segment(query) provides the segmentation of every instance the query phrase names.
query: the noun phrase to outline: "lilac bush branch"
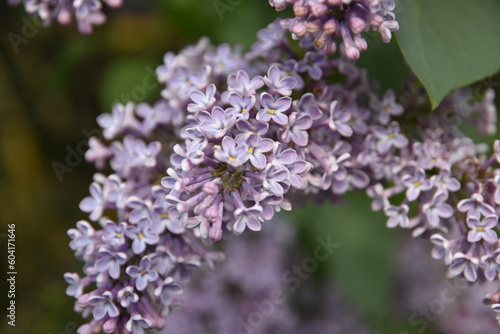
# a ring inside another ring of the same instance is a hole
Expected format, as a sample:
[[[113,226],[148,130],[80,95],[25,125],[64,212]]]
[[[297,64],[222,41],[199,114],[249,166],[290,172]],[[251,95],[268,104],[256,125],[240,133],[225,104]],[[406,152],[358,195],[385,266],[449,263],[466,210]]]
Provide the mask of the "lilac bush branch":
[[[258,40],[247,53],[227,45],[214,47],[205,39],[177,54],[168,53],[157,71],[158,79],[164,86],[160,100],[154,105],[116,105],[112,113],[99,116],[105,142],[94,137],[86,158],[100,169],[109,163],[110,175],[96,173],[88,196],[79,205],[93,223],[81,221],[68,232],[76,257],[85,262],[83,278],[74,273],[67,273],[68,293],[77,299],[75,310],[86,316],[95,315],[79,329],[83,334],[99,331],[141,334],[147,328],[161,329],[165,324],[165,317],[178,303],[177,297],[193,269],[214,266],[223,256],[208,250],[210,243],[228,235],[260,231],[280,210],[289,210],[304,196],[335,202],[346,192],[364,190],[373,200],[372,209],[384,211],[389,228],[399,227],[410,230],[413,236],[427,238],[436,245],[431,256],[444,259],[450,277],[460,277],[472,283],[498,280],[499,257],[498,234],[500,144],[496,143],[491,155],[464,134],[449,113],[461,113],[455,106],[467,109],[471,125],[484,129],[484,118],[491,120],[496,113],[491,90],[478,102],[466,88],[455,91],[435,111],[412,116],[419,110],[430,109],[429,102],[411,79],[397,98],[392,90],[379,94],[366,71],[351,64],[349,55],[331,58],[309,48],[290,57],[290,41],[277,21],[258,33]],[[342,6],[363,5],[361,1],[344,2]],[[341,74],[342,80],[336,81],[331,73]],[[313,58],[316,66],[304,67]],[[498,310],[498,302],[492,300],[493,310]],[[289,2],[273,2],[278,8]],[[227,60],[219,67],[220,56]]]

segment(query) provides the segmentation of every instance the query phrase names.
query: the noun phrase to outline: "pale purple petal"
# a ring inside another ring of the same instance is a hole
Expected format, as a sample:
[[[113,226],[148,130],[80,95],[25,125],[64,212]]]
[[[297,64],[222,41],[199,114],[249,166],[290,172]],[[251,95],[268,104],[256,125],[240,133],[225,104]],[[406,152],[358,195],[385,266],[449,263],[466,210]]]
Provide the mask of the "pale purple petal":
[[[486,230],[482,232],[482,237],[486,242],[494,244],[492,243],[496,243],[495,244],[498,242],[498,238],[497,233],[493,230]]]
[[[254,216],[247,217],[247,219],[246,224],[250,230],[255,231],[260,231],[262,227],[261,223],[255,216]]]
[[[286,125],[288,122],[288,118],[285,114],[276,112],[273,116],[272,114],[272,119],[277,123],[281,125]]]
[[[250,161],[252,165],[256,168],[260,169],[264,169],[266,165],[267,161],[267,160],[264,154],[258,153],[259,154],[254,154],[250,157]]]
[[[469,242],[474,243],[480,241],[482,237],[482,232],[479,232],[475,229],[468,231],[467,239]]]
[[[286,149],[279,155],[278,160],[283,164],[290,164],[294,162],[297,158],[297,153],[295,150],[291,149]]]

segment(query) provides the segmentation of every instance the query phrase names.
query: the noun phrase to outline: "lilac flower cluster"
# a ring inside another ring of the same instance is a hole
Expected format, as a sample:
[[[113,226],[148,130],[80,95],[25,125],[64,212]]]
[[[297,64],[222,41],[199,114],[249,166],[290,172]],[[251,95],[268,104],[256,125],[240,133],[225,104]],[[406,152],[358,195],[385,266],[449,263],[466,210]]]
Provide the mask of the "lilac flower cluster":
[[[111,114],[104,114],[98,118],[98,123],[104,128],[103,134],[106,139],[114,141],[108,147],[95,137],[90,139],[90,148],[86,155],[87,160],[95,162],[98,167],[104,167],[108,160],[113,171],[110,175],[96,174],[90,188],[90,196],[83,199],[80,205],[81,210],[88,213],[93,224],[83,220],[76,223],[76,228],[68,231],[71,241],[70,246],[75,252],[76,257],[85,262],[83,278],[76,273],[65,273],[65,278],[69,285],[67,294],[76,298],[75,310],[82,313],[84,317],[92,316],[91,320],[79,328],[79,333],[143,333],[146,328],[164,328],[164,316],[179,302],[177,297],[182,291],[181,284],[189,279],[191,270],[204,265],[210,267],[223,258],[221,254],[207,251],[199,237],[183,227],[178,219],[169,215],[169,206],[165,199],[167,192],[159,183],[162,172],[166,169],[168,146],[163,146],[176,138],[165,134],[173,131],[179,120],[166,105],[159,103],[153,106],[145,105],[116,105]],[[146,142],[142,139],[150,136],[163,140]]]
[[[374,126],[372,133],[365,138],[363,152],[358,156],[371,170],[371,180],[380,180],[367,188],[367,194],[373,199],[372,210],[383,210],[388,218],[387,226],[391,228],[398,226],[411,230],[414,237],[428,237],[435,246],[431,255],[437,259],[442,259],[449,268],[448,277],[462,277],[470,283],[499,280],[500,258],[500,246],[497,231],[500,198],[498,168],[493,168],[494,163],[498,163],[497,154],[500,142],[495,142],[495,150],[489,159],[485,158],[487,150],[484,146],[476,144],[458,129],[458,123],[468,120],[462,117],[465,110],[472,123],[481,131],[485,131],[485,119],[496,122],[496,109],[492,99],[493,90],[486,91],[482,100],[475,101],[468,90],[459,90],[447,98],[434,113],[414,119],[418,128],[404,130],[396,121],[391,121],[386,128]],[[493,297],[493,310],[497,310],[500,305]],[[490,124],[489,131],[495,130]]]
[[[81,202],[80,207],[96,225],[82,220],[68,233],[72,240],[70,245],[79,259],[85,261],[84,276],[69,272],[65,277],[69,284],[68,293],[77,299],[75,309],[91,320],[80,328],[81,333],[102,332],[142,333],[144,328],[163,328],[163,317],[176,302],[175,294],[181,292],[179,284],[188,279],[190,268],[198,267],[204,262],[210,267],[220,256],[206,251],[200,239],[219,240],[226,230],[238,234],[247,229],[260,230],[263,222],[272,218],[275,212],[292,207],[285,195],[295,189],[304,188],[310,182],[340,184],[347,171],[343,164],[349,157],[348,148],[342,140],[354,132],[348,124],[352,114],[330,98],[336,89],[350,95],[351,86],[332,85],[321,79],[317,81],[317,91],[325,90],[316,97],[313,93],[302,94],[304,79],[320,76],[336,68],[342,71],[349,66],[343,61],[327,61],[324,56],[310,52],[290,66],[297,67],[297,72],[290,74],[279,64],[263,67],[268,60],[253,56],[266,45],[261,41],[275,28],[272,24],[248,55],[224,45],[212,47],[206,39],[176,55],[167,52],[164,63],[157,71],[159,81],[165,84],[161,100],[154,104],[116,105],[110,114],[103,114],[96,119],[103,130],[104,142],[96,137],[91,138],[86,158],[99,168],[112,167],[111,175],[96,174],[90,188],[90,195]],[[284,39],[275,41],[284,48],[269,57],[284,57],[288,51]],[[322,60],[313,67],[305,63],[310,56]],[[353,174],[352,183],[360,186],[355,169],[349,168]],[[313,169],[314,173],[305,182],[304,177]],[[291,98],[293,92],[298,92],[299,99]],[[342,189],[347,190],[351,184],[343,184]],[[362,186],[368,181],[362,176]]]
[[[499,169],[491,168],[500,156],[500,144],[496,142],[494,154],[487,160],[484,156],[486,147],[476,144],[460,130],[459,125],[473,124],[481,133],[492,134],[496,132],[496,110],[493,90],[488,89],[482,98],[475,96],[467,89],[456,90],[431,114],[412,116],[412,111],[421,108],[429,108],[422,92],[416,91],[414,82],[407,84],[398,100],[391,89],[379,98],[363,71],[340,60],[336,64],[319,60],[314,63],[321,72],[321,79],[309,84],[314,94],[304,93],[297,104],[302,111],[319,110],[321,115],[306,132],[309,140],[306,146],[299,149],[305,160],[313,165],[302,177],[304,181],[303,191],[313,193],[328,190],[337,195],[353,189],[365,189],[373,201],[372,210],[383,210],[388,219],[387,226],[391,228],[398,226],[412,230],[413,236],[429,237],[437,246],[433,253],[434,257],[445,257],[446,264],[450,265],[449,276],[461,276],[471,282],[498,280],[499,263],[497,229],[500,199]],[[347,77],[346,83],[333,85],[322,81],[334,67]],[[310,75],[315,71],[305,71],[299,64],[304,60],[286,60],[286,68],[293,64],[295,75]],[[500,300],[494,297],[493,310],[500,309]],[[303,59],[313,56],[321,57],[316,53],[307,52]],[[328,121],[324,116],[329,111]],[[327,122],[329,127],[321,127]]]
[[[337,39],[341,39],[344,53],[351,61],[359,58],[360,53],[367,49],[367,42],[361,34],[370,30],[379,32],[384,42],[388,43],[391,39],[392,32],[400,29],[393,12],[395,5],[394,0],[269,0],[269,4],[280,11],[293,4],[294,18],[281,20],[281,25],[289,30],[295,39],[301,39],[302,45],[306,47],[312,45],[327,54],[334,54],[337,49]]]
[[[396,256],[396,271],[397,275],[395,280],[397,297],[393,302],[393,309],[403,318],[407,318],[415,330],[410,332],[424,332],[431,327],[436,331],[443,334],[468,334],[476,332],[480,323],[480,333],[498,333],[498,324],[487,307],[478,307],[482,301],[482,297],[489,290],[494,289],[495,282],[486,282],[480,285],[469,286],[467,281],[457,278],[443,280],[443,266],[428,256],[428,245],[408,235],[401,235]]]
[[[492,166],[500,160],[500,143],[489,160],[484,157],[484,151],[457,127],[469,121],[481,131],[495,132],[491,121],[497,119],[493,92],[488,90],[481,100],[464,89],[454,92],[432,113],[421,113],[430,105],[413,80],[404,87],[399,99],[391,89],[379,97],[375,84],[369,80],[366,71],[358,68],[345,57],[329,58],[323,52],[308,48],[301,54],[296,54],[278,21],[258,33],[258,40],[247,53],[225,44],[215,47],[205,39],[177,54],[167,53],[157,72],[158,79],[164,86],[161,99],[154,104],[116,105],[110,114],[102,114],[98,119],[107,143],[92,137],[86,158],[102,169],[109,163],[111,175],[96,174],[90,193],[80,206],[96,224],[80,221],[69,233],[77,257],[85,261],[85,277],[67,273],[68,294],[77,297],[76,310],[94,318],[80,329],[83,334],[97,331],[141,334],[144,328],[161,328],[164,324],[163,316],[176,304],[175,294],[181,291],[178,283],[187,280],[189,268],[198,267],[204,262],[211,267],[221,256],[207,251],[203,244],[219,240],[227,233],[242,234],[246,229],[257,231],[280,210],[289,210],[302,193],[312,197],[336,199],[347,191],[364,190],[373,199],[372,210],[384,210],[389,228],[398,226],[412,230],[413,236],[429,237],[436,245],[433,256],[445,259],[451,276],[461,276],[471,282],[498,280],[498,237],[496,231],[500,201],[500,172]],[[492,298],[494,311],[500,308],[500,298]]]
[[[23,3],[27,13],[42,20],[45,25],[49,25],[52,21],[57,20],[60,24],[65,25],[69,24],[73,17],[76,19],[79,31],[84,34],[88,34],[92,32],[94,26],[101,25],[106,21],[106,17],[102,11],[104,4],[113,8],[122,6],[122,0],[55,0],[6,0],[11,5],[15,5]]]
[[[172,168],[167,170],[168,177],[162,179],[162,185],[170,191],[166,201],[176,207],[171,212],[185,225],[198,226],[201,235],[217,241],[221,238],[223,221],[228,229],[238,234],[247,229],[260,230],[262,221],[271,219],[274,212],[290,206],[282,196],[292,188],[298,189],[304,184],[300,175],[308,171],[308,164],[302,159],[297,149],[288,147],[292,139],[298,147],[307,145],[308,137],[306,130],[312,126],[312,118],[307,115],[298,117],[292,106],[293,100],[289,97],[298,83],[293,77],[285,76],[278,67],[272,66],[265,77],[255,76],[251,78],[245,70],[239,70],[229,75],[227,89],[219,92],[213,83],[203,91],[193,90],[190,94],[193,103],[188,104],[187,109],[190,113],[186,118],[188,125],[182,129],[181,136],[186,137],[184,145],[176,145],[171,160]]]

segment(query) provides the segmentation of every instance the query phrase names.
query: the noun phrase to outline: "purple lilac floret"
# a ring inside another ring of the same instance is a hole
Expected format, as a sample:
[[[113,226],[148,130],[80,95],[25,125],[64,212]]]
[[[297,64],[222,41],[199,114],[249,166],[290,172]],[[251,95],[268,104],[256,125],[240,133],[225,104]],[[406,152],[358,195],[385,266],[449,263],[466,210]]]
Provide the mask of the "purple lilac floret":
[[[93,30],[94,26],[102,25],[106,21],[106,17],[102,10],[106,7],[115,8],[122,6],[122,0],[6,0],[11,5],[16,5],[22,2],[28,14],[41,20],[44,25],[48,25],[55,21],[63,25],[68,25],[75,18],[79,31],[83,34],[90,34]]]
[[[93,223],[81,220],[68,233],[72,240],[70,246],[84,263],[84,276],[70,273],[64,276],[69,284],[68,293],[78,299],[75,309],[85,315],[98,315],[81,327],[82,334],[101,330],[139,334],[146,328],[163,328],[164,316],[178,303],[176,296],[194,268],[213,265],[222,256],[207,251],[206,245],[227,235],[260,231],[280,210],[290,210],[303,196],[335,201],[347,191],[364,190],[373,200],[372,209],[384,211],[388,226],[409,229],[414,237],[428,238],[436,245],[431,256],[444,259],[450,277],[459,277],[470,282],[498,281],[500,251],[497,234],[500,191],[500,146],[497,142],[490,157],[459,129],[458,125],[469,122],[481,130],[495,109],[491,90],[478,102],[464,89],[454,92],[432,113],[415,116],[416,111],[430,108],[423,94],[414,89],[414,80],[404,87],[398,99],[391,90],[379,96],[364,70],[358,69],[344,57],[329,59],[312,50],[291,57],[292,49],[283,28],[274,23],[257,34],[259,39],[247,54],[227,46],[214,47],[205,39],[176,55],[168,52],[157,71],[158,79],[164,86],[161,99],[154,105],[116,105],[112,112],[98,117],[106,142],[93,137],[86,158],[100,168],[110,165],[111,175],[96,174],[88,196],[79,205]],[[224,56],[228,63],[216,69],[216,59]],[[318,59],[317,67],[304,67],[309,59]],[[341,74],[344,80],[335,83],[331,73]],[[108,292],[106,300],[90,298]],[[361,5],[365,2],[351,1],[348,6]],[[500,300],[492,300],[495,311]]]
[[[269,0],[270,5],[280,12],[291,4],[293,8],[294,18],[281,20],[280,24],[291,32],[294,39],[301,39],[302,47],[312,46],[326,54],[333,54],[341,46],[343,52],[348,59],[354,60],[359,58],[361,52],[365,51],[368,47],[367,42],[361,34],[370,31],[378,31],[383,41],[387,44],[391,39],[392,33],[400,28],[394,14],[395,4],[394,0]],[[316,78],[322,74],[318,68],[310,67],[311,77]],[[382,101],[381,105],[390,106],[390,95]],[[305,57],[310,63],[322,58]],[[300,69],[305,70],[305,65],[299,65]],[[400,112],[394,108],[393,113]]]

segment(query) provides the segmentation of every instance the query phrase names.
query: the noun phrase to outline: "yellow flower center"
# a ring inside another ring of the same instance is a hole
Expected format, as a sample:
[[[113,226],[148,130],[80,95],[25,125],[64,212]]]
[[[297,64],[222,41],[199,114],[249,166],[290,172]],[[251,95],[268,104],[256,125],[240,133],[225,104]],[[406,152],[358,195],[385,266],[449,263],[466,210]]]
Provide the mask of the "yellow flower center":
[[[237,159],[235,157],[231,156],[227,159],[230,161],[234,161]]]
[[[272,115],[276,114],[275,113],[275,110],[273,109],[268,109],[268,113]]]
[[[250,147],[247,152],[250,154],[253,154],[254,150],[254,148],[252,147]]]
[[[242,114],[246,114],[247,113],[247,109],[245,108],[244,107],[241,111]]]
[[[478,226],[477,229],[477,231],[482,232],[484,231],[484,227],[482,226]]]
[[[139,232],[138,235],[139,240],[140,239],[144,238],[144,236],[142,232]]]
[[[122,237],[122,233],[116,233],[116,236],[117,238],[121,238]]]
[[[387,136],[391,139],[394,139],[395,138],[395,134],[393,133],[391,133]]]

